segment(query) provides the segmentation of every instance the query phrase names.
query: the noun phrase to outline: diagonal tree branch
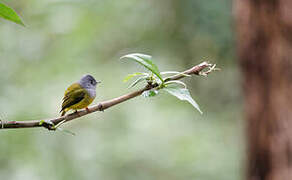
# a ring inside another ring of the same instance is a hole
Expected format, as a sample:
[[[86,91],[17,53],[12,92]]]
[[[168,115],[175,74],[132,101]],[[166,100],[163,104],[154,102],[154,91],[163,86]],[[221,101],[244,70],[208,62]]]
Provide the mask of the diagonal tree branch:
[[[60,122],[65,123],[78,118],[97,111],[103,111],[113,106],[131,99],[140,95],[145,91],[153,89],[159,86],[158,84],[147,84],[144,88],[121,96],[113,99],[101,102],[99,104],[89,107],[88,110],[81,110],[77,112],[79,113],[72,113],[65,116],[50,119],[44,120],[19,121],[6,121],[0,120],[0,129],[13,128],[23,128],[42,127],[46,128],[49,130],[56,130],[55,125],[59,124]],[[165,82],[173,80],[177,80],[186,77],[185,74],[190,75],[204,75],[204,76],[211,72],[215,68],[214,64],[210,64],[206,62],[203,62],[199,64],[183,72],[183,73],[172,76],[165,79]],[[204,71],[203,72],[204,69],[208,69]]]

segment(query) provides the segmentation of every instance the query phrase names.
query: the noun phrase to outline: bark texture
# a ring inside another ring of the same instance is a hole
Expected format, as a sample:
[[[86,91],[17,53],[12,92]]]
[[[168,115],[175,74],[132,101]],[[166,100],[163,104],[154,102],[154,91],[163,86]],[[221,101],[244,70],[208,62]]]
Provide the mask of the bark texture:
[[[240,64],[243,76],[243,86],[245,97],[245,108],[247,123],[248,159],[247,162],[247,179],[252,180],[292,180],[292,0],[235,0],[234,7],[236,18],[237,39]]]

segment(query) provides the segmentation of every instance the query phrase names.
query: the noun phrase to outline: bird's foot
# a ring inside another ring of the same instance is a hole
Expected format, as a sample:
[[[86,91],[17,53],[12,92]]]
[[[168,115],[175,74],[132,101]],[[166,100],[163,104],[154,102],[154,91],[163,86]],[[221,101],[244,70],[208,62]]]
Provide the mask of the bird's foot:
[[[75,110],[74,114],[77,114],[77,116],[81,117],[81,116],[77,110]]]
[[[104,111],[102,104],[99,104],[99,111],[105,112]]]

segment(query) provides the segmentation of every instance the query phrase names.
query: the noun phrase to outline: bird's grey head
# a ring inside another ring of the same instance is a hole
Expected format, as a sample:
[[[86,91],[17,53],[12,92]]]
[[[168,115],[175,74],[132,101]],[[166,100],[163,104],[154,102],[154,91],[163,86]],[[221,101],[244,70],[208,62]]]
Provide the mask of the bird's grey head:
[[[80,85],[84,88],[89,89],[94,89],[95,91],[96,87],[96,86],[99,82],[100,84],[100,81],[96,81],[93,76],[89,75],[85,75],[78,81]]]

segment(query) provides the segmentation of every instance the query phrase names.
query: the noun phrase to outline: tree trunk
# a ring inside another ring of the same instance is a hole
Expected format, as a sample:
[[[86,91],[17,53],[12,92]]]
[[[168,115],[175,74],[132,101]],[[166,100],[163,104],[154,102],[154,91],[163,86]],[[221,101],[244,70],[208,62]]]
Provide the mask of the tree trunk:
[[[245,97],[245,110],[247,123],[247,129],[246,133],[248,142],[247,147],[248,152],[247,167],[247,179],[252,180],[292,180],[292,0],[235,0],[235,6],[238,50],[241,69],[243,77],[243,90]]]

